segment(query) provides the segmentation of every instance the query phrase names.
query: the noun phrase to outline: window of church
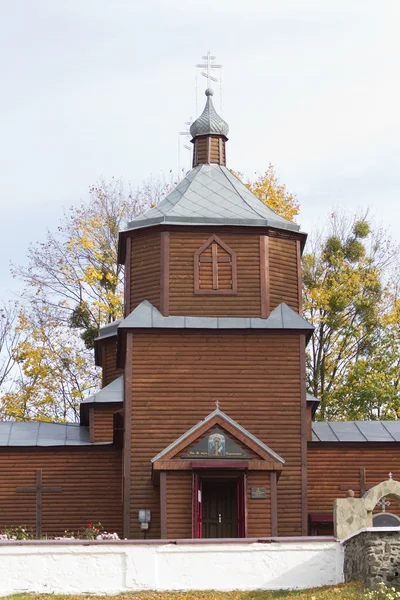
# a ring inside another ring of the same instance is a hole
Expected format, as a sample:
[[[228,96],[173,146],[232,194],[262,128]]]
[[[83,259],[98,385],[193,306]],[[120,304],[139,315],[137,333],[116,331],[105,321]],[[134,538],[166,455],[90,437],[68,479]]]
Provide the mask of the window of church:
[[[230,247],[214,234],[194,253],[194,293],[207,295],[211,294],[228,295],[237,293],[237,275],[236,254]]]

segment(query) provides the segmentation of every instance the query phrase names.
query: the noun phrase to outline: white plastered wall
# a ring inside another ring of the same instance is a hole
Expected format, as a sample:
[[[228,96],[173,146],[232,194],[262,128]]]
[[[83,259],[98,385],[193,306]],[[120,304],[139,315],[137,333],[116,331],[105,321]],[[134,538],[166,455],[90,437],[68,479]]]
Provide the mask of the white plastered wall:
[[[24,543],[17,545],[6,543],[0,544],[0,596],[25,592],[79,594],[89,593],[106,594],[145,590],[190,590],[212,589],[221,591],[228,590],[280,589],[303,588],[336,584],[343,581],[343,555],[341,545],[337,542],[308,542],[288,543],[226,543],[136,544],[127,542],[107,543]]]

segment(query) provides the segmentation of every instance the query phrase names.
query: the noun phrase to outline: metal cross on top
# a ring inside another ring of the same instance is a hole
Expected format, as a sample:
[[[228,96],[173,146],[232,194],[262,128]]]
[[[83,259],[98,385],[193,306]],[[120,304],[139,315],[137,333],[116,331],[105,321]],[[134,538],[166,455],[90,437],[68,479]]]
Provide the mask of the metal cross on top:
[[[216,400],[215,405],[216,403],[216,409],[219,410],[219,404],[220,406],[219,400]]]
[[[208,51],[207,55],[201,58],[207,62],[201,63],[196,65],[196,68],[206,69],[206,72],[201,72],[201,76],[202,75],[207,78],[207,82],[208,88],[211,88],[211,81],[216,82],[219,80],[211,75],[211,69],[221,69],[222,65],[213,63],[216,57],[211,55],[210,51]]]
[[[18,492],[31,493],[36,493],[36,534],[38,539],[40,539],[42,530],[42,497],[43,493],[51,493],[62,492],[62,487],[43,487],[42,482],[42,470],[37,468],[36,473],[36,487],[19,487],[15,490]]]

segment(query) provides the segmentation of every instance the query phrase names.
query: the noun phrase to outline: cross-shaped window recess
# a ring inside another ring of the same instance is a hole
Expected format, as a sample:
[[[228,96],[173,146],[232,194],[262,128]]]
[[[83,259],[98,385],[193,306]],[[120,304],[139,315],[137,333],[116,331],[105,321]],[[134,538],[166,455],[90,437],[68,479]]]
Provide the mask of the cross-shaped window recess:
[[[226,295],[237,294],[237,267],[236,254],[231,248],[215,235],[213,235],[194,253],[194,294],[198,294],[207,295],[212,294]]]

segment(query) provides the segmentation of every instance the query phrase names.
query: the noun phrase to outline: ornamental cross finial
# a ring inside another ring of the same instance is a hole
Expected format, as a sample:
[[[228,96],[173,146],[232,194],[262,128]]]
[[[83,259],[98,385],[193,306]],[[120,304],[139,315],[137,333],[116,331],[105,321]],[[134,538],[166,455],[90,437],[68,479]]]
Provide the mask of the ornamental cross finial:
[[[202,75],[207,78],[207,87],[211,89],[211,82],[216,82],[219,80],[211,75],[211,69],[221,69],[223,65],[214,64],[216,57],[211,55],[210,51],[208,51],[206,56],[202,56],[202,59],[206,62],[204,63],[196,64],[196,68],[206,69],[206,72],[201,72],[201,76]]]
[[[219,400],[216,400],[216,404],[215,402],[216,406],[216,409],[219,410]]]
[[[391,472],[389,474],[389,480],[392,480],[393,478],[393,476]]]

